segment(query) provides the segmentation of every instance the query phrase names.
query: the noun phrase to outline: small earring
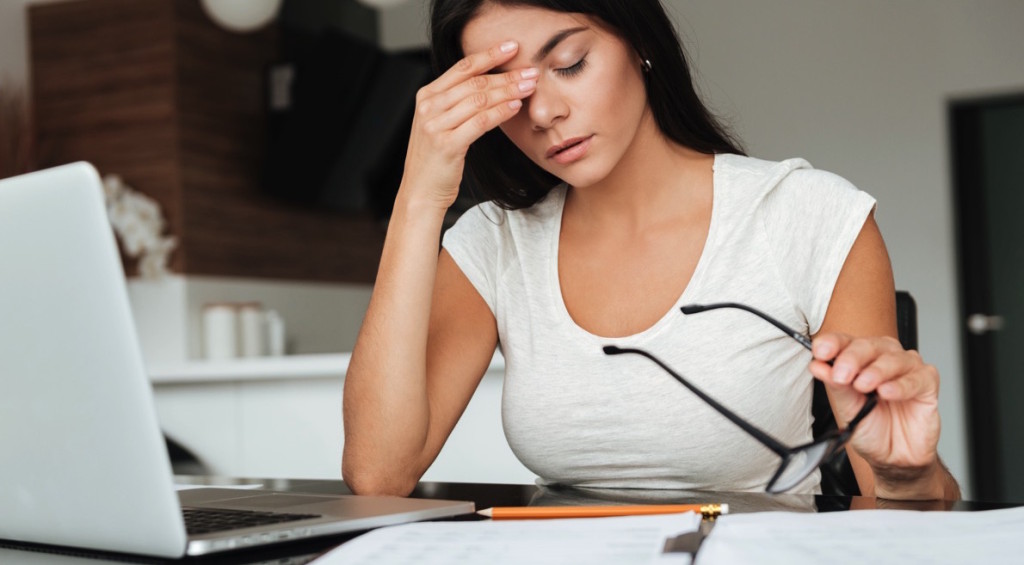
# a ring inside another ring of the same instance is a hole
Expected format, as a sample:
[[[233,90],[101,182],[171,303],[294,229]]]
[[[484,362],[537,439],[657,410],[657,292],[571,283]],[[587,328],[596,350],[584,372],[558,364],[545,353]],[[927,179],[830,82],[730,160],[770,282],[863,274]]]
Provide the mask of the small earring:
[[[644,59],[641,64],[641,65],[643,72],[648,73],[652,70],[652,64],[649,59]]]

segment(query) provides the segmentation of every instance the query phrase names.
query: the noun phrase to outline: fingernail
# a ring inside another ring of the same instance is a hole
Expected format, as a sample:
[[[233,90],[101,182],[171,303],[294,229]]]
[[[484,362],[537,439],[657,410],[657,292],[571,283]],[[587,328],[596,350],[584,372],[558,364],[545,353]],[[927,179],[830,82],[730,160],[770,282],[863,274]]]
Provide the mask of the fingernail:
[[[521,71],[521,78],[528,79],[537,77],[539,73],[538,69],[534,68],[528,68]]]
[[[867,375],[862,375],[857,381],[855,386],[860,390],[866,392],[877,389],[877,381],[874,377]]]
[[[500,45],[500,50],[505,53],[509,53],[515,50],[517,45],[515,41],[508,41]]]
[[[832,378],[834,382],[841,384],[845,384],[849,381],[851,373],[850,368],[843,366],[837,366],[833,367],[832,374]]]
[[[833,349],[831,344],[826,343],[814,344],[814,355],[816,358],[827,359],[833,354]]]
[[[517,99],[516,100],[512,100],[508,102],[508,106],[513,110],[518,110],[522,105],[522,101],[521,101]]]
[[[528,80],[524,81],[521,81],[518,85],[520,91],[525,92],[533,89],[537,84],[535,80]]]

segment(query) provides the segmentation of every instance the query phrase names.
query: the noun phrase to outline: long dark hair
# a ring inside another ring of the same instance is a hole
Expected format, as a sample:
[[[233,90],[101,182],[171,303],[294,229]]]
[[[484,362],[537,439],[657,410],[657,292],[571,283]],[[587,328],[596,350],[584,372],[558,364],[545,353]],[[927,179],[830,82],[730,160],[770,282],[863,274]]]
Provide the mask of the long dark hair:
[[[667,137],[684,146],[705,154],[743,153],[739,144],[711,113],[695,91],[688,63],[675,30],[659,0],[433,0],[431,18],[432,60],[436,73],[444,72],[462,58],[461,36],[465,26],[486,2],[504,5],[532,6],[562,12],[587,14],[608,24],[644,58],[651,61],[653,70],[645,75],[648,101],[657,125]],[[561,181],[527,158],[498,128],[485,134],[470,147],[466,159],[466,169],[474,191],[484,200],[491,200],[505,209],[529,208]]]

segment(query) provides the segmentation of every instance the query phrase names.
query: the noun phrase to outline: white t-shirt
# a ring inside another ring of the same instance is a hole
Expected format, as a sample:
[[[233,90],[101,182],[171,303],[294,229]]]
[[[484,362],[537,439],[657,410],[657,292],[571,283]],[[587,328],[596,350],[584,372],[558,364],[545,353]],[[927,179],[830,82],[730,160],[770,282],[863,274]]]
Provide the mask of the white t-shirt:
[[[811,354],[794,340],[752,314],[737,310],[718,310],[684,316],[678,308],[689,303],[741,302],[756,308],[811,336],[822,324],[839,271],[876,201],[836,175],[812,169],[804,159],[770,162],[734,155],[717,155],[714,163],[712,215],[707,241],[691,279],[674,306],[650,328],[628,337],[606,338],[589,333],[572,321],[561,296],[557,265],[560,224],[567,188],[562,184],[531,208],[507,212],[488,202],[467,211],[443,237],[443,245],[494,313],[506,366],[502,410],[505,435],[518,458],[546,484],[558,483],[585,487],[726,490],[763,490],[779,465],[779,457],[731,423],[653,363],[637,355],[606,356],[602,345],[643,348],[662,359],[704,392],[789,447],[811,441],[812,378],[807,368]],[[820,478],[816,472],[792,492],[816,492]]]

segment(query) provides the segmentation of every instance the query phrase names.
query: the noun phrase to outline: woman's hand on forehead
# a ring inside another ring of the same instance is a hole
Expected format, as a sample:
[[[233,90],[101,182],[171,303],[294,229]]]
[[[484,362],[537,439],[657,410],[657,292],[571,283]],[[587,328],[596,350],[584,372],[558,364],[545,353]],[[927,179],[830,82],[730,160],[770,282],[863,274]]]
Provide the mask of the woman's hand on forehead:
[[[515,116],[523,105],[522,100],[532,94],[536,86],[537,69],[528,68],[490,74],[489,72],[514,58],[519,48],[517,42],[506,40],[463,58],[440,76],[417,93],[415,113],[402,184],[412,199],[446,208],[454,202],[463,173],[465,157],[470,145],[486,133]]]
[[[444,73],[433,83],[423,88],[431,93],[438,93],[456,86],[460,83],[477,76],[486,74],[491,76],[504,75],[500,77],[506,84],[514,82],[522,77],[510,71],[505,71],[500,67],[515,57],[519,49],[519,43],[513,40],[507,40],[480,51],[468,54]]]

